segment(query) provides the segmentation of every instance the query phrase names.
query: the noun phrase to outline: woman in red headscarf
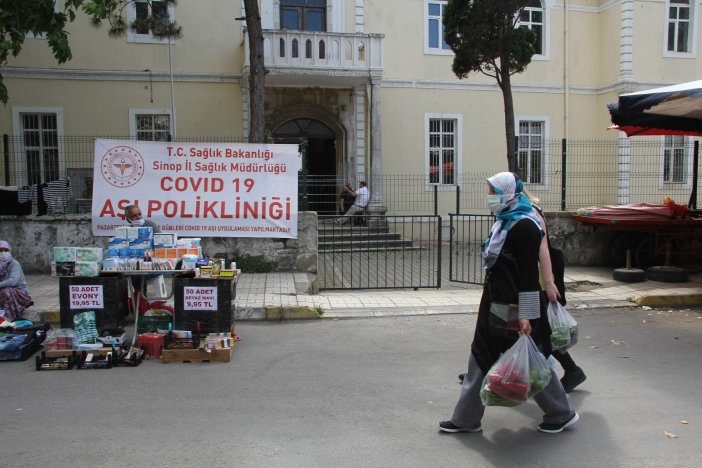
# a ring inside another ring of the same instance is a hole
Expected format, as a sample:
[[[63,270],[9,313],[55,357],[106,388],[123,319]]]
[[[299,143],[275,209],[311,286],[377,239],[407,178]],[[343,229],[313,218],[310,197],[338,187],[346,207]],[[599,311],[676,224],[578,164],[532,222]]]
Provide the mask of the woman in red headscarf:
[[[19,319],[24,309],[32,303],[23,270],[19,262],[12,257],[10,244],[3,240],[0,240],[0,316],[5,320],[12,322]]]

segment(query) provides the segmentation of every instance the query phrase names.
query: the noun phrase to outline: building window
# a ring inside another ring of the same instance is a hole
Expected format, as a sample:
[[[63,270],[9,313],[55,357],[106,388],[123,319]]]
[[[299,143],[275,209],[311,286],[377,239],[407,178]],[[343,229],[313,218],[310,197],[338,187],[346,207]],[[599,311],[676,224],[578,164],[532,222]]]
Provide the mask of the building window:
[[[534,31],[536,38],[534,45],[535,55],[543,55],[544,47],[543,48],[544,36],[544,9],[541,0],[531,0],[526,7],[523,8],[519,18],[519,26],[526,27]]]
[[[544,184],[544,162],[545,156],[544,152],[545,134],[545,121],[533,120],[520,120],[518,124],[518,157],[517,166],[519,174],[524,182],[532,184]]]
[[[317,31],[322,32],[327,30],[326,23],[326,0],[280,0],[280,24],[282,29],[309,31]]]
[[[686,140],[684,136],[678,135],[668,135],[664,137],[663,160],[663,179],[664,183],[675,184],[682,184],[687,183],[687,171],[688,161],[686,147]]]
[[[129,24],[134,24],[135,28],[129,28],[128,37],[128,42],[157,43],[168,43],[168,38],[159,36],[158,34],[154,35],[154,31],[158,32],[160,26],[164,28],[171,22],[174,21],[174,5],[160,0],[137,0],[129,3],[128,8],[128,20]]]
[[[670,0],[668,7],[667,44],[666,50],[669,52],[680,53],[691,53],[690,42],[692,34],[692,6],[690,0]]]
[[[39,184],[56,180],[60,178],[60,162],[58,117],[56,113],[20,113],[22,146],[25,165],[27,185]]]
[[[425,10],[426,18],[425,23],[426,27],[425,36],[425,53],[437,54],[448,54],[453,53],[448,45],[444,40],[444,28],[442,20],[445,6],[449,2],[438,0],[425,0]]]
[[[426,122],[426,167],[429,185],[457,185],[456,174],[460,173],[459,160],[461,139],[460,135],[461,121],[460,116],[428,115]]]
[[[130,109],[130,133],[132,137],[142,141],[171,141],[171,127],[172,117],[170,109],[161,109],[157,110],[151,109]]]

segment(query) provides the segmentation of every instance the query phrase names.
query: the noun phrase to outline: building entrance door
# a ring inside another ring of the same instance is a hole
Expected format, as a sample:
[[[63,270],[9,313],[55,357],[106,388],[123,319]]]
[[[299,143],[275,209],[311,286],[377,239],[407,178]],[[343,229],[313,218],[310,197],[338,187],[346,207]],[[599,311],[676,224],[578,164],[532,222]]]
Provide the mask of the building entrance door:
[[[274,138],[283,140],[292,139],[296,140],[303,139],[307,141],[307,149],[304,168],[305,174],[305,184],[300,186],[300,200],[305,193],[309,211],[315,211],[319,214],[335,214],[336,210],[337,191],[337,160],[336,135],[328,126],[318,120],[303,118],[289,121],[277,128],[273,133]]]

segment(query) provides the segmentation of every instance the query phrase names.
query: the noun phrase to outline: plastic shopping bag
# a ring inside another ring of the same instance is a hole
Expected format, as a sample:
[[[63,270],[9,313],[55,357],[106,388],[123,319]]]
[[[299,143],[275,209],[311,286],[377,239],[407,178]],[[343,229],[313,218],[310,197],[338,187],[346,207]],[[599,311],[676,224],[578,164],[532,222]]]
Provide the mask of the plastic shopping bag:
[[[529,337],[527,349],[529,356],[529,366],[530,386],[528,396],[532,397],[544,389],[548,384],[552,376],[551,368],[546,358],[539,350],[531,337]]]
[[[530,397],[541,391],[548,383],[551,377],[551,370],[545,358],[538,349],[531,337],[522,334],[513,346],[500,356],[484,378],[480,393],[483,404],[487,406],[513,406],[523,403]]]
[[[578,324],[569,312],[558,302],[549,303],[547,311],[549,323],[552,331],[551,338],[552,349],[564,352],[568,349],[576,344],[578,340]]]

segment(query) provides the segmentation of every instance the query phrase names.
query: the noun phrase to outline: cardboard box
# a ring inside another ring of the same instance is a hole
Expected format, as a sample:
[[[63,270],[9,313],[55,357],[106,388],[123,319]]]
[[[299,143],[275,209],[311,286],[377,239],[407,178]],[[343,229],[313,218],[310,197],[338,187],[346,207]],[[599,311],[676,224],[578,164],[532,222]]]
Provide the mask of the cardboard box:
[[[177,237],[177,233],[157,233],[153,235],[153,244],[155,248],[174,248],[176,245]]]
[[[93,277],[98,276],[100,271],[99,262],[95,262],[75,261],[75,267],[74,276]]]
[[[164,349],[161,359],[165,363],[189,362],[193,363],[208,362],[230,362],[233,348],[209,350],[199,349]]]
[[[76,247],[76,261],[91,262],[100,262],[103,258],[103,248],[83,247]]]
[[[53,260],[57,262],[75,262],[77,258],[76,257],[76,247],[64,247],[60,246],[58,247],[53,247]]]

